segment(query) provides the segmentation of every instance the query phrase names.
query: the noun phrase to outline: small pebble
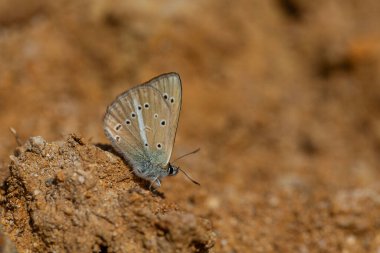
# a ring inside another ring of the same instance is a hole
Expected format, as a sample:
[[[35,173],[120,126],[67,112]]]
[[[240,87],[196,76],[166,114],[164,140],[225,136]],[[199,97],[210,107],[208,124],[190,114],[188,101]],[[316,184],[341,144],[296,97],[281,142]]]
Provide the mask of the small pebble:
[[[85,177],[81,175],[77,177],[79,178],[78,179],[79,183],[83,184],[85,181]]]
[[[29,143],[28,150],[33,152],[37,154],[41,154],[45,148],[46,142],[41,136],[36,136],[34,137],[30,137],[29,139]]]

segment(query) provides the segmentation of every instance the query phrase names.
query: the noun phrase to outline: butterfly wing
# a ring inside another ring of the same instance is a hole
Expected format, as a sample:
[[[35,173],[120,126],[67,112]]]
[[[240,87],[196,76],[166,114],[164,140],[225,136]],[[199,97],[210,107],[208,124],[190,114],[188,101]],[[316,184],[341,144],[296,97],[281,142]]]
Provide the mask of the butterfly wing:
[[[163,98],[161,93],[154,87],[144,84],[130,90],[120,95],[116,99],[108,108],[104,118],[104,130],[106,135],[110,140],[115,149],[121,153],[125,159],[129,161],[140,176],[151,178],[155,172],[153,168],[161,167],[165,167],[169,160],[172,148],[172,143],[168,143],[166,139],[172,129],[168,128],[173,124],[171,117],[171,110],[168,104]]]
[[[181,108],[182,98],[182,89],[181,80],[178,74],[173,72],[171,73],[163,74],[147,82],[146,84],[151,86],[155,88],[161,92],[163,98],[169,106],[171,113],[170,117],[169,134],[165,136],[165,143],[169,144],[171,148],[168,153],[167,162],[168,163],[171,155],[179,120],[179,116]]]

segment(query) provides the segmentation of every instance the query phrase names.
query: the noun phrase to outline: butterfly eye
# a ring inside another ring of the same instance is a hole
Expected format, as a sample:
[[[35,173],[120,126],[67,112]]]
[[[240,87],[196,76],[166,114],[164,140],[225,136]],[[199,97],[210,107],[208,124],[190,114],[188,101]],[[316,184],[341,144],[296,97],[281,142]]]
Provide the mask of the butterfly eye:
[[[173,176],[177,174],[179,170],[179,168],[173,167],[170,163],[167,170],[168,175]]]
[[[147,110],[149,108],[149,104],[147,103],[145,103],[144,106]]]
[[[167,125],[166,124],[166,122],[167,121],[163,120],[159,123],[163,126]]]
[[[157,143],[157,149],[161,149],[162,147],[161,143]]]
[[[164,99],[167,100],[168,98],[168,94],[164,93],[166,94],[163,94]]]
[[[133,111],[131,114],[132,119],[133,118],[137,117],[136,116],[136,115]]]
[[[122,126],[120,125],[122,124],[118,124],[117,126],[116,124],[115,130],[118,131],[119,131]]]
[[[175,100],[173,99],[175,98],[171,97],[170,102],[173,104]]]

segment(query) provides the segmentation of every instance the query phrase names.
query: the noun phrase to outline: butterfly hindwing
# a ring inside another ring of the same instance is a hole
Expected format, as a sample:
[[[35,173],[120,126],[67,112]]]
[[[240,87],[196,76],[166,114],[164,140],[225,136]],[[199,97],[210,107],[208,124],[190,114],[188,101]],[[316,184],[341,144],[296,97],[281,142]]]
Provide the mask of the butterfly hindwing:
[[[172,123],[170,106],[164,100],[161,93],[154,87],[147,85],[141,85],[120,95],[116,99],[108,108],[104,120],[104,129],[107,136],[111,141],[114,147],[129,161],[133,164],[145,165],[150,164],[158,165],[161,167],[165,166],[170,158],[173,143],[167,143],[165,139],[170,133],[171,129],[169,127]]]

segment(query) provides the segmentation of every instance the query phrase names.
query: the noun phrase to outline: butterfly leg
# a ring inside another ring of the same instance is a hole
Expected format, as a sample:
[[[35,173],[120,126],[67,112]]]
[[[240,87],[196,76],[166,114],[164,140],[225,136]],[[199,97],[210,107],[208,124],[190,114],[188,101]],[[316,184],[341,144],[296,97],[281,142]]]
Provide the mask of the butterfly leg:
[[[156,184],[158,189],[161,185],[160,181],[157,176],[156,178],[152,180],[150,186],[149,185],[149,189],[151,192],[154,184],[155,182]]]

